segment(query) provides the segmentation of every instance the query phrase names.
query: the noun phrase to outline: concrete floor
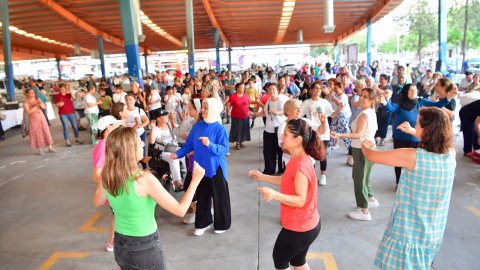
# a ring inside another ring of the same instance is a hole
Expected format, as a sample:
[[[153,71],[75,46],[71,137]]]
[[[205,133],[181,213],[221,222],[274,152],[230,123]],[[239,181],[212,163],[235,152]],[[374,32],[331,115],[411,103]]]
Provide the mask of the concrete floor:
[[[58,153],[37,156],[29,148],[28,139],[22,139],[19,128],[7,130],[7,139],[0,144],[0,269],[117,269],[112,253],[104,251],[110,224],[110,211],[106,206],[96,210],[90,201],[95,187],[92,181],[91,145],[64,147],[60,123],[55,119],[51,128]],[[201,237],[192,236],[193,225],[183,225],[180,219],[158,208],[156,215],[166,255],[167,268],[176,270],[191,269],[273,269],[271,254],[276,237],[280,229],[279,218],[279,203],[261,200],[256,191],[258,184],[247,176],[249,169],[263,169],[263,158],[261,144],[262,127],[256,127],[252,132],[252,141],[246,144],[246,148],[239,151],[232,149],[229,158],[229,183],[232,207],[232,229],[221,235],[216,235],[210,230]],[[394,198],[395,184],[393,168],[377,165],[373,168],[372,181],[375,196],[380,201],[380,207],[372,210],[372,222],[353,221],[345,215],[355,207],[351,169],[345,165],[345,150],[343,146],[328,157],[327,185],[319,188],[318,203],[322,221],[322,229],[320,235],[311,247],[308,262],[312,269],[374,269],[373,262],[377,248],[387,223]],[[456,180],[454,185],[448,221],[442,248],[434,263],[434,270],[480,270],[480,257],[478,253],[480,246],[480,167],[469,159],[460,154],[457,158]],[[461,149],[462,140],[461,136],[455,139],[457,149]],[[87,140],[88,134],[81,131],[81,139]],[[389,142],[384,148],[391,148],[393,143]],[[182,194],[174,194],[178,199]]]

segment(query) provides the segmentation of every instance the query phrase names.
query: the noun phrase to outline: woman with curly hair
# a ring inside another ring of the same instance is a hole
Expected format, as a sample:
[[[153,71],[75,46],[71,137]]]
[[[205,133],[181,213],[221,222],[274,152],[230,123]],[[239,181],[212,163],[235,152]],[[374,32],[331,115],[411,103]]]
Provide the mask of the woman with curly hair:
[[[367,141],[362,144],[362,152],[369,161],[385,165],[402,167],[402,172],[395,199],[390,219],[378,249],[374,264],[382,269],[429,269],[442,244],[443,236],[447,219],[456,165],[455,152],[452,143],[453,134],[449,117],[440,109],[431,107],[420,109],[415,129],[411,127],[409,123],[405,122],[399,127],[402,131],[415,136],[420,140],[418,149],[404,148],[387,151],[377,151],[371,148],[375,144]]]

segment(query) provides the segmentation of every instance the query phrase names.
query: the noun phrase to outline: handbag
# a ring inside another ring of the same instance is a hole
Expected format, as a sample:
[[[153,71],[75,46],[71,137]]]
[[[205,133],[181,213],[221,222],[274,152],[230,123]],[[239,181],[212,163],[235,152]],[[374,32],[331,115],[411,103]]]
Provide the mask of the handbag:
[[[175,135],[174,135],[172,130],[170,126],[170,125],[167,124],[168,127],[171,135],[172,137],[172,143],[167,144],[166,143],[164,152],[176,153],[180,148],[176,139]]]

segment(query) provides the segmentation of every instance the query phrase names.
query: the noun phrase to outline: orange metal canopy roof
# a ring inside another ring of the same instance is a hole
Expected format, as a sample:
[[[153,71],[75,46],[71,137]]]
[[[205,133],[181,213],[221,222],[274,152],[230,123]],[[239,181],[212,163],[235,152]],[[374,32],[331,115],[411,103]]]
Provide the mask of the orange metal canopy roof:
[[[285,34],[280,42],[275,42],[282,12],[284,0],[193,0],[195,39],[195,48],[199,49],[214,48],[214,26],[218,27],[224,41],[232,47],[269,45],[276,44],[295,44],[297,40],[297,30],[303,30],[304,43],[324,43],[335,44],[365,27],[370,18],[374,23],[400,4],[403,0],[334,0],[334,16],[335,32],[327,34],[322,31],[324,21],[324,0],[296,0],[291,19]],[[88,55],[90,50],[98,50],[97,35],[104,36],[104,53],[124,53],[119,1],[115,0],[9,0],[10,25],[29,33],[64,43],[60,45],[30,37],[11,31],[11,41],[14,60],[45,58],[64,58],[74,55],[74,49],[65,45],[79,44],[82,49],[81,54]],[[155,24],[175,39],[181,41],[186,34],[185,0],[140,0],[141,10]],[[148,25],[143,25],[143,32],[147,39],[140,44],[141,52],[176,50],[184,49],[177,42],[173,42],[154,31]]]

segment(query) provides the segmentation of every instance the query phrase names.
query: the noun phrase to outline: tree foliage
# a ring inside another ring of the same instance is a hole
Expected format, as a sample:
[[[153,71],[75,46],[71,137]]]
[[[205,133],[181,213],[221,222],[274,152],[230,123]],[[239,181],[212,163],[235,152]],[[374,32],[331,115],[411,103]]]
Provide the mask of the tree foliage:
[[[324,46],[326,47],[311,47],[310,50],[310,55],[315,58],[320,56],[323,54],[327,55],[328,56],[333,59],[334,57],[334,47],[330,46],[328,47]]]
[[[463,39],[464,26],[465,18],[465,5],[463,1],[463,5],[456,6],[449,9],[448,14],[447,24],[448,30],[448,43],[450,47],[460,47]],[[472,1],[470,0],[468,8],[469,15],[466,45],[467,49],[480,49],[480,16],[477,15],[480,14],[480,1]]]

